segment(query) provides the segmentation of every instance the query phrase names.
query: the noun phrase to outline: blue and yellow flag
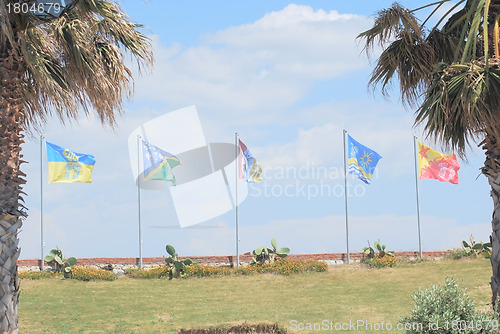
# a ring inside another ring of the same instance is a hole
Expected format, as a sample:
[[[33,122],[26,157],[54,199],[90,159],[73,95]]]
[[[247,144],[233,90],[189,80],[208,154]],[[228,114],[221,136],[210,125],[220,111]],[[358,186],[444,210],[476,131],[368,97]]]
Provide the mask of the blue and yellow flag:
[[[143,158],[144,180],[160,180],[171,181],[174,186],[176,185],[176,180],[171,169],[181,164],[180,160],[175,156],[143,140],[142,143]]]
[[[377,164],[381,157],[378,153],[362,145],[356,141],[348,134],[348,170],[350,174],[357,175],[359,179],[368,184],[370,183],[372,176]]]
[[[63,182],[70,183],[78,182],[83,183],[92,183],[91,174],[94,168],[95,160],[94,156],[73,152],[68,149],[59,146],[49,142],[46,142],[48,166],[49,177],[48,178],[49,183]]]

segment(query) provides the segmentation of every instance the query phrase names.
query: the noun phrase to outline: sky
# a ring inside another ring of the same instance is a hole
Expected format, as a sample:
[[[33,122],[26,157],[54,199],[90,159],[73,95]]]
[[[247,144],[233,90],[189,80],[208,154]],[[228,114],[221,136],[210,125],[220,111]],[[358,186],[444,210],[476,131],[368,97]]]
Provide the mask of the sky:
[[[21,259],[35,259],[41,256],[41,199],[43,193],[43,223],[44,255],[57,246],[69,257],[139,257],[138,193],[129,157],[128,139],[132,132],[146,122],[181,108],[196,106],[205,138],[208,143],[233,143],[236,131],[263,168],[263,182],[248,185],[248,196],[239,206],[240,253],[247,253],[276,237],[279,246],[289,247],[292,254],[346,252],[346,238],[343,166],[343,128],[359,142],[382,155],[371,184],[367,185],[349,174],[349,247],[354,252],[379,239],[391,250],[417,251],[418,244],[413,135],[435,149],[441,148],[413,127],[413,110],[401,106],[396,87],[388,99],[368,89],[367,84],[375,59],[368,60],[356,35],[372,26],[375,12],[391,5],[391,1],[202,1],[124,0],[119,2],[134,22],[142,23],[154,47],[155,64],[151,71],[136,76],[134,96],[125,103],[125,112],[118,120],[117,127],[102,126],[94,117],[82,115],[78,122],[62,124],[58,119],[51,119],[42,132],[46,140],[80,153],[93,154],[96,160],[92,183],[48,183],[46,157],[40,163],[40,139],[37,133],[28,138],[23,148],[27,178],[25,201],[29,211],[20,233]],[[477,241],[487,241],[491,228],[492,203],[486,178],[479,173],[485,154],[474,144],[468,152],[468,162],[461,161],[459,185],[430,180],[419,181],[422,246],[424,251],[458,248],[461,241],[473,235]],[[173,244],[180,255],[235,255],[235,209],[193,227],[180,228],[169,187],[162,190],[141,190],[142,256],[166,256],[165,244]],[[401,1],[404,6],[415,9],[420,1]]]

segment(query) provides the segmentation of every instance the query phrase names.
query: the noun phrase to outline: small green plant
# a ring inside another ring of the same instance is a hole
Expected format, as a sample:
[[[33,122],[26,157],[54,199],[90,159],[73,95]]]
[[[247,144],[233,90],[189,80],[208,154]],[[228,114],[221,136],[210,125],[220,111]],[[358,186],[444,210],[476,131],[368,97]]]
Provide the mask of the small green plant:
[[[45,258],[46,262],[52,265],[54,272],[63,272],[65,277],[71,277],[72,269],[76,264],[78,260],[74,257],[71,257],[65,260],[64,259],[62,251],[57,246],[56,249],[52,249],[49,253]]]
[[[475,242],[475,241],[472,235],[471,235],[469,239],[469,244],[467,241],[463,240],[462,242],[462,246],[464,251],[466,255],[470,256],[475,254],[476,255],[484,254],[483,255],[488,258],[491,254],[491,243]]]
[[[253,255],[251,264],[273,263],[279,258],[285,258],[291,250],[287,247],[277,248],[277,242],[275,238],[272,238],[271,241],[272,249],[264,246],[255,249],[252,252]]]
[[[424,291],[420,289],[414,293],[413,298],[415,305],[412,311],[411,316],[400,319],[400,323],[407,325],[413,325],[417,324],[419,326],[410,326],[406,333],[412,334],[429,333],[451,334],[466,333],[472,334],[481,333],[492,333],[491,324],[489,330],[482,325],[491,323],[491,319],[486,314],[476,313],[474,304],[466,293],[466,290],[460,288],[454,278],[446,277],[444,286],[434,285]],[[471,324],[475,325],[471,327],[467,327]],[[475,326],[477,324],[482,326]]]
[[[166,251],[170,256],[164,259],[165,261],[170,268],[170,279],[175,278],[183,277],[185,274],[186,267],[193,264],[197,264],[199,262],[198,260],[194,261],[188,258],[180,260],[178,255],[175,249],[172,245],[166,245]]]

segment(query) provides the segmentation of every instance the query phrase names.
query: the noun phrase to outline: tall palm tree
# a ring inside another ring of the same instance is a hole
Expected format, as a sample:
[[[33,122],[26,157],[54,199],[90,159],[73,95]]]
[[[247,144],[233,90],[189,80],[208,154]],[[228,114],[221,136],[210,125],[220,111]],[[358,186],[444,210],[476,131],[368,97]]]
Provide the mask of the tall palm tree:
[[[486,157],[482,172],[488,179],[494,204],[491,235],[492,249],[491,263],[493,271],[491,279],[492,303],[495,303],[500,294],[500,67],[500,0],[464,0],[445,5],[449,0],[434,2],[414,10],[409,10],[396,3],[391,8],[379,11],[372,28],[361,33],[358,37],[364,40],[368,56],[381,47],[382,51],[370,78],[369,84],[373,86],[381,85],[382,91],[385,95],[392,81],[398,80],[402,100],[407,106],[416,107],[416,114],[415,124],[422,124],[428,136],[436,139],[446,149],[456,150],[465,159],[467,147],[477,142],[484,149]],[[416,18],[415,13],[423,9],[431,10],[430,15],[422,22]],[[438,17],[435,26],[427,28],[426,25],[434,14]],[[500,310],[500,303],[496,308]]]
[[[78,118],[80,109],[86,114],[96,113],[103,123],[115,125],[115,114],[122,112],[122,98],[131,95],[132,73],[124,63],[122,52],[127,52],[138,62],[139,68],[151,65],[153,60],[151,46],[147,37],[137,30],[142,26],[131,22],[117,3],[106,0],[74,0],[58,15],[40,15],[34,12],[25,12],[22,7],[16,9],[16,3],[37,4],[36,0],[0,0],[0,333],[18,333],[17,311],[19,295],[16,261],[20,255],[18,232],[26,215],[23,199],[22,185],[26,182],[21,167],[23,163],[21,151],[25,133],[39,128],[55,114],[63,121]]]

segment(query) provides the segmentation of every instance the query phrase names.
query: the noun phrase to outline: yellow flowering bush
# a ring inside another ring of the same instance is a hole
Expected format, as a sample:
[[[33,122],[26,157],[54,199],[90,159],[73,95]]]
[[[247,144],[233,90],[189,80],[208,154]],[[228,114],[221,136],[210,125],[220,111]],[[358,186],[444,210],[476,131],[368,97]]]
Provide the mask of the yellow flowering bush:
[[[146,278],[144,279],[153,278],[166,278],[170,277],[170,268],[167,266],[157,266],[159,267],[148,268],[150,269],[130,268],[125,270],[125,273],[129,276],[133,278]]]
[[[212,265],[194,264],[193,265],[187,266],[185,270],[185,277],[198,277],[219,276],[232,275],[232,269],[228,267],[224,267]]]
[[[367,258],[363,259],[362,262],[367,264],[371,267],[379,268],[388,267],[392,267],[396,265],[397,261],[397,259],[393,256],[386,255],[385,257]]]
[[[311,272],[323,272],[327,270],[327,266],[324,262],[312,260],[305,260],[283,259],[273,263],[255,264],[233,269],[228,267],[200,264],[194,264],[186,267],[183,278],[198,277],[223,276],[230,275],[249,275],[267,273],[271,273],[285,275],[291,275],[296,273]],[[126,270],[126,274],[133,278],[163,278],[170,277],[170,269],[167,265],[148,269],[143,269],[131,268]]]
[[[65,275],[61,272],[30,271],[19,271],[17,276],[21,279],[40,279],[62,277],[72,279],[83,280],[81,281],[100,280],[113,281],[118,277],[113,272],[105,270],[90,267],[82,266],[74,266],[70,274],[69,275]]]
[[[302,260],[290,259],[289,258],[280,260],[271,263],[255,264],[241,268],[236,269],[235,272],[237,274],[248,275],[262,273],[271,273],[285,275],[289,275],[297,273],[310,272],[323,272],[327,270],[327,264],[323,262],[314,260]]]
[[[83,266],[74,266],[71,272],[71,278],[84,281],[99,280],[114,281],[118,276],[111,271]]]

